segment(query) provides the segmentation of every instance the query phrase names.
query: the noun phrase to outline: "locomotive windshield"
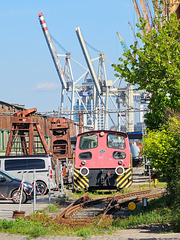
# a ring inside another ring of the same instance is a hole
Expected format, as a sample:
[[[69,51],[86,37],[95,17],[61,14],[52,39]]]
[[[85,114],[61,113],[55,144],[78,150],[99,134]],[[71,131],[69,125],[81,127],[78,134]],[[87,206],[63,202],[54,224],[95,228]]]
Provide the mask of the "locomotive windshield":
[[[85,135],[81,136],[80,140],[80,144],[79,148],[82,150],[96,148],[98,144],[98,136],[95,134],[87,134],[89,135]]]
[[[125,141],[124,136],[117,134],[108,134],[107,139],[107,145],[109,148],[124,149],[125,147]]]

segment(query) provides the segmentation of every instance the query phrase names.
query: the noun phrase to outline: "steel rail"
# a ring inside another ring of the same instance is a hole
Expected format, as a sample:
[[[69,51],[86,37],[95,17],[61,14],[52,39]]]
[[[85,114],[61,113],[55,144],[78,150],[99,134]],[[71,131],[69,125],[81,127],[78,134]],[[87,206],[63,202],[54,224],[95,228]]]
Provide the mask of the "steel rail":
[[[123,207],[125,207],[131,202],[137,203],[141,201],[142,201],[143,198],[151,199],[152,198],[156,198],[162,196],[164,192],[159,192],[161,193],[148,194],[144,194],[135,198],[124,201],[120,203],[116,204],[108,209],[107,213],[109,214],[113,214],[118,211]]]
[[[115,196],[108,197],[96,199],[90,200],[88,199],[87,201],[88,193],[86,193],[83,195],[73,203],[71,204],[58,215],[59,217],[64,218],[62,217],[67,218],[69,217],[80,209],[83,208],[95,205],[102,204],[100,203],[111,201],[114,197],[114,201],[117,201],[124,198],[130,197],[136,195],[136,196],[139,195],[150,193],[151,190],[145,190],[143,191],[139,191],[131,193],[121,194],[119,195],[115,194]],[[81,201],[85,200],[84,201],[84,202]]]
[[[58,217],[62,218],[63,217],[64,217],[66,213],[69,209],[74,207],[75,205],[79,205],[79,203],[83,201],[88,201],[86,200],[90,199],[88,195],[90,193],[88,192],[87,192],[84,194],[74,202],[72,203],[59,214]],[[53,221],[55,218],[57,217],[53,218]]]

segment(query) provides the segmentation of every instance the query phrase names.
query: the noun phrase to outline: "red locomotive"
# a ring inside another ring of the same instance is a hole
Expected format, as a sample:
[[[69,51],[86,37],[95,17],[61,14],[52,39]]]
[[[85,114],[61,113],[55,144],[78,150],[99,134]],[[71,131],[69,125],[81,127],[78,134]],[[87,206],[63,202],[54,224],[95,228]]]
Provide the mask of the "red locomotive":
[[[128,137],[126,133],[116,131],[100,130],[95,131],[85,132],[78,135],[76,145],[74,165],[74,176],[73,183],[74,189],[83,189],[87,190],[94,189],[120,189],[129,187],[132,183],[132,165],[130,149]]]

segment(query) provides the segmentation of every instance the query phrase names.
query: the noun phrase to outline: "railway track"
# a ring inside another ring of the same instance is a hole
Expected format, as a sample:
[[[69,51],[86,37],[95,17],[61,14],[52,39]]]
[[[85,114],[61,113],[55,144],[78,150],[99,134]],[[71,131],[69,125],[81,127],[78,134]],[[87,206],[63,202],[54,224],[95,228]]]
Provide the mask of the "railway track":
[[[139,202],[141,202],[143,198],[147,198],[147,199],[160,197],[165,191],[165,189],[157,189],[154,192],[150,190],[132,192],[132,193],[121,194],[117,193],[113,196],[95,199],[91,199],[88,192],[82,195],[81,197],[71,204],[60,213],[57,217],[60,218],[82,219],[87,218],[93,218],[98,215],[102,214],[102,216],[109,214],[113,215],[117,212],[124,208],[127,208],[128,204],[132,202],[136,204]]]

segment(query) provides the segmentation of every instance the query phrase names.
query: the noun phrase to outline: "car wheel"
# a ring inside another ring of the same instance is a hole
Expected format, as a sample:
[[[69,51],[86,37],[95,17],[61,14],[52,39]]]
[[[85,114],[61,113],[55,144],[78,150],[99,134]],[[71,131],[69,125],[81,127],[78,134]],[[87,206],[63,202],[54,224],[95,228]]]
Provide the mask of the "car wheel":
[[[20,199],[21,193],[20,191],[14,190],[12,193],[12,201],[17,204],[20,203]],[[26,192],[22,192],[22,198],[21,203],[23,203],[27,202],[27,197],[25,193]]]
[[[41,181],[38,181],[36,182],[37,186],[38,190],[37,188],[37,193],[40,192],[40,194],[45,194],[45,196],[48,192],[48,189],[46,189],[47,187],[45,183]]]

